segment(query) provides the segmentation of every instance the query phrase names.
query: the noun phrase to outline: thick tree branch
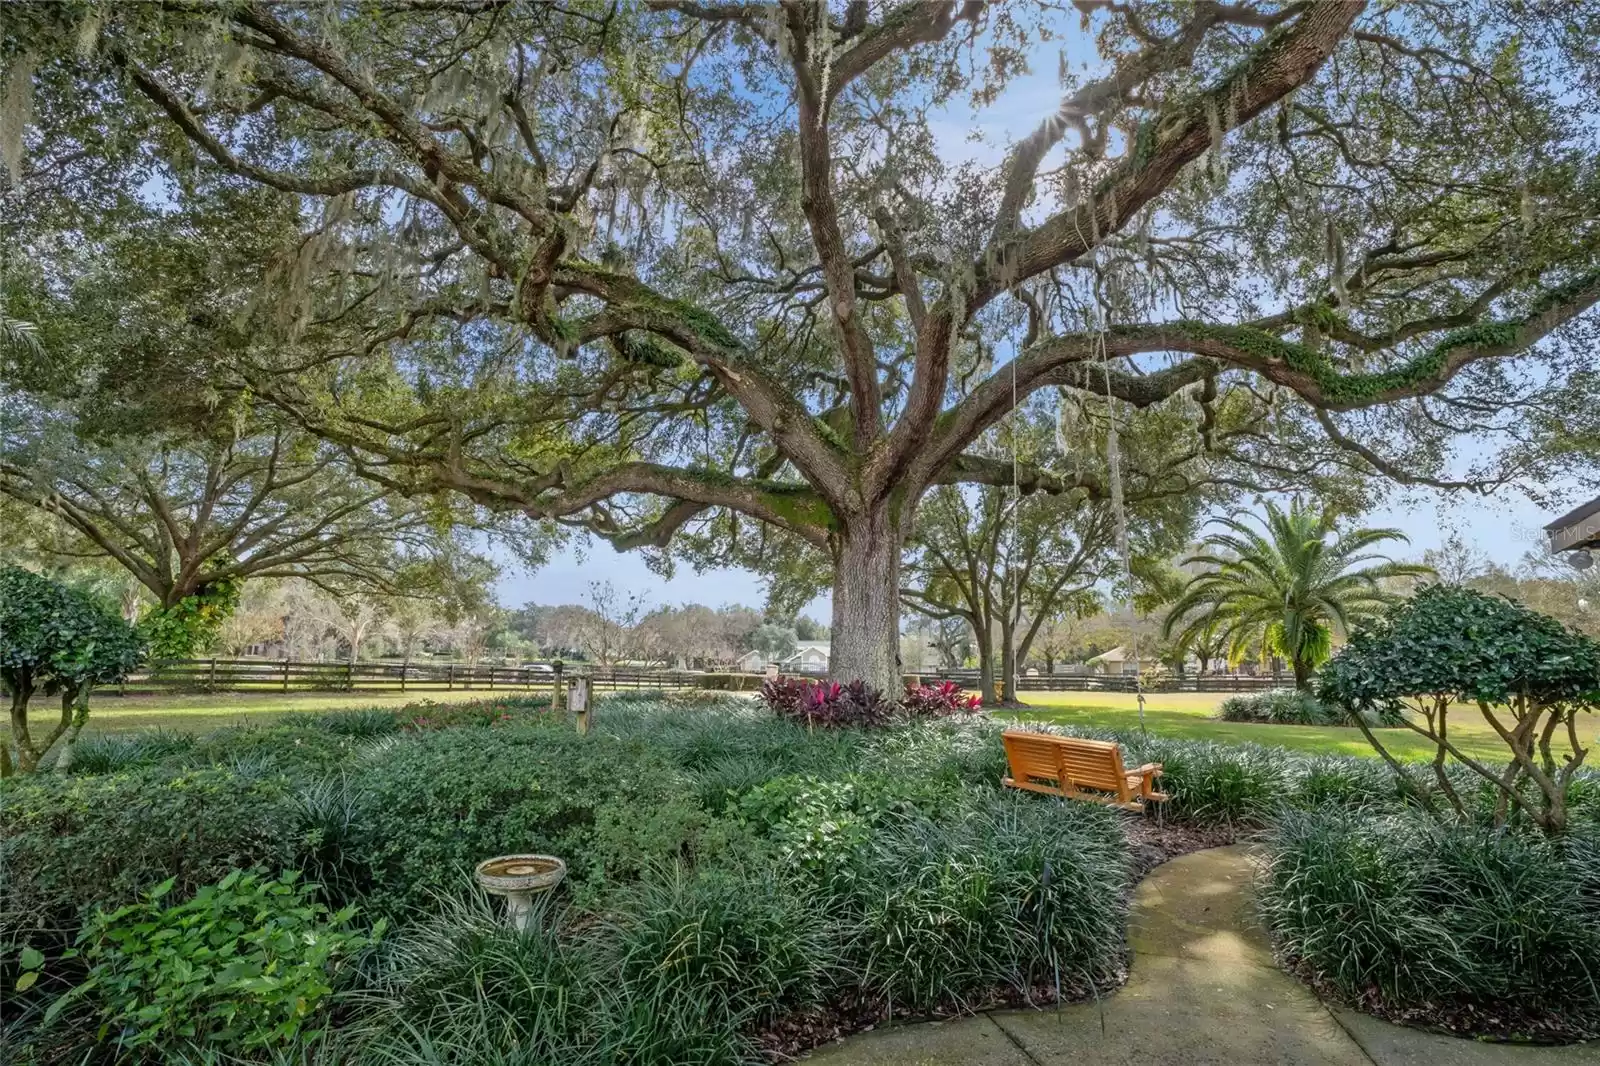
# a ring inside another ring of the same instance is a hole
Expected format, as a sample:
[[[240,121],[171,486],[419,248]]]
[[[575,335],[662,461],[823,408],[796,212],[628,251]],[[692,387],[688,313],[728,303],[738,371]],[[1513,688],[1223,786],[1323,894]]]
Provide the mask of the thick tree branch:
[[[1067,207],[1034,229],[986,255],[973,266],[976,282],[966,310],[969,316],[1007,287],[1081,256],[1122,227],[1176,179],[1181,169],[1209,148],[1214,119],[1240,126],[1310,79],[1344,37],[1365,6],[1364,0],[1316,0],[1299,8],[1294,18],[1271,30],[1246,59],[1210,90],[1175,104],[1140,125],[1128,156],[1095,186],[1084,202]]]

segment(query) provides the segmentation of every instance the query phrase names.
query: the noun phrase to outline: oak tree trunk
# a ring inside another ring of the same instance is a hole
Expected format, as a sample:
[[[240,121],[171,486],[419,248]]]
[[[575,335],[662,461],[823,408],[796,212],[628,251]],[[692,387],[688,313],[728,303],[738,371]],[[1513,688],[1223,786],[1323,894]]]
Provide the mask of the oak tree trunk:
[[[980,638],[977,642],[977,648],[979,663],[979,691],[984,706],[992,706],[998,703],[995,681],[997,676],[994,655],[989,641]]]
[[[898,698],[903,687],[898,652],[899,614],[899,571],[904,537],[887,507],[849,521],[835,537],[833,550],[835,567],[829,677],[843,683],[861,678],[891,698]]]
[[[1001,638],[1000,663],[1000,680],[1004,687],[1004,705],[1021,705],[1017,688],[1017,681],[1019,673],[1018,650],[1015,645],[1015,625],[1003,617],[999,622]]]

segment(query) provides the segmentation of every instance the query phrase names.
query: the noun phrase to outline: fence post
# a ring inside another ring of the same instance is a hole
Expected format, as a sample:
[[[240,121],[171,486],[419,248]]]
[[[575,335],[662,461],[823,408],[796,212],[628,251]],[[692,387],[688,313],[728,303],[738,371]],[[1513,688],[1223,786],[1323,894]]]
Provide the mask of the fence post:
[[[403,662],[400,671],[400,691],[405,693],[406,689],[408,663]]]
[[[354,660],[347,660],[346,665],[345,691],[353,691],[354,683]]]
[[[209,659],[208,677],[208,681],[207,685],[208,691],[216,691],[216,677],[217,661],[215,657]]]
[[[447,691],[452,690],[454,685],[455,667],[454,663],[448,664],[447,681]]]
[[[488,689],[493,692],[495,680],[495,668],[492,664],[489,669],[488,684]]]

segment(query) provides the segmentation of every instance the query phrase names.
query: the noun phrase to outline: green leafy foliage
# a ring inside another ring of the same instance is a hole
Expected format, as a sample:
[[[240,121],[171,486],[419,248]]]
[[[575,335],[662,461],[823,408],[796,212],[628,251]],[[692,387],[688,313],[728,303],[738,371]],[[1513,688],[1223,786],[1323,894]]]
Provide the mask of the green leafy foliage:
[[[1347,999],[1397,1013],[1419,1009],[1472,1029],[1566,1038],[1600,1034],[1600,837],[1593,826],[1558,843],[1524,833],[1437,824],[1416,815],[1373,816],[1325,810],[1285,815],[1267,841],[1269,860],[1259,893],[1261,911],[1286,953],[1309,974]]]
[[[613,916],[598,972],[615,975],[615,1054],[623,1063],[696,1062],[734,1066],[751,1058],[748,1032],[784,1011],[816,1002],[837,959],[837,934],[829,915],[769,871],[717,869],[690,872],[676,865],[654,872],[627,893]]]
[[[94,735],[79,741],[75,746],[71,772],[77,774],[108,774],[158,764],[184,755],[196,747],[197,737],[193,734],[156,728],[132,733],[111,733]]]
[[[472,728],[417,733],[349,769],[349,784],[361,794],[361,820],[370,843],[361,857],[370,870],[373,906],[381,913],[394,913],[406,907],[426,907],[433,894],[459,892],[474,864],[486,857],[511,852],[548,852],[568,858],[572,886],[587,897],[608,882],[632,879],[653,862],[682,853],[706,818],[684,773],[643,741],[623,741],[601,735],[577,736],[569,728],[544,728],[536,723],[493,730],[488,736]]]
[[[156,659],[186,659],[211,648],[220,637],[223,627],[237,608],[243,591],[244,580],[234,577],[225,577],[206,582],[197,593],[184,597],[170,607],[151,609],[140,621],[140,627],[149,642],[151,656]],[[214,564],[221,565],[229,561],[219,557]]]
[[[360,1019],[375,1032],[362,1048],[366,1060],[391,1063],[418,1062],[468,1064],[507,1062],[507,1049],[515,1049],[529,1061],[595,1066],[604,1061],[607,1007],[604,975],[596,974],[589,955],[577,949],[563,914],[548,905],[538,904],[536,927],[526,932],[509,927],[495,905],[483,895],[441,897],[434,911],[385,938],[374,962],[372,979],[378,1007]]]
[[[0,854],[5,870],[5,892],[0,897],[0,954],[8,955],[20,944],[30,943],[55,956],[74,940],[83,912],[93,907],[115,909],[134,902],[156,885],[171,878],[179,895],[187,895],[240,867],[286,867],[295,847],[286,781],[274,776],[244,776],[220,767],[176,772],[169,767],[152,766],[101,776],[35,775],[7,782],[0,807]],[[52,967],[52,972],[65,976],[72,968]]]
[[[863,987],[887,998],[896,1009],[918,1011],[991,1001],[1000,987],[1027,994],[1041,984],[1077,994],[1113,981],[1120,965],[1124,899],[1129,877],[1125,844],[1113,814],[1101,808],[1036,801],[1030,798],[1002,795],[975,802],[948,818],[936,820],[917,815],[896,818],[859,848],[848,904],[858,924],[850,953]]]
[[[1340,707],[1324,703],[1311,693],[1299,690],[1274,690],[1265,692],[1228,697],[1218,707],[1216,718],[1225,721],[1324,726],[1349,724],[1349,714]],[[1384,707],[1359,712],[1367,715],[1369,724],[1385,726],[1400,726],[1403,713],[1398,708]]]
[[[1522,696],[1542,705],[1577,705],[1600,708],[1600,643],[1564,626],[1560,622],[1507,599],[1456,586],[1430,585],[1371,625],[1355,633],[1346,648],[1328,666],[1318,688],[1325,699],[1360,708],[1404,707],[1406,700],[1447,696],[1450,700],[1505,705]]]
[[[19,568],[0,568],[0,678],[11,695],[13,729],[20,768],[33,771],[57,739],[86,717],[88,695],[94,686],[121,680],[144,660],[144,642],[137,632],[88,596],[51,579]],[[28,726],[28,703],[34,694],[62,695],[62,719],[44,737],[34,738]]]
[[[1437,745],[1440,765],[1447,754],[1467,762],[1450,744],[1448,722],[1453,704],[1472,703],[1506,743],[1508,756],[1503,770],[1468,761],[1501,790],[1496,821],[1504,821],[1516,810],[1550,833],[1562,832],[1568,824],[1569,791],[1587,754],[1579,735],[1578,712],[1600,707],[1600,643],[1553,619],[1510,601],[1458,586],[1428,586],[1356,635],[1319,680],[1319,696],[1357,711],[1393,715],[1409,709],[1420,723],[1416,728]],[[1441,780],[1441,791],[1459,819],[1469,817],[1465,806]],[[1363,732],[1381,753],[1383,743],[1369,730]],[[1536,801],[1524,798],[1524,785],[1537,791]]]
[[[172,875],[176,900],[238,868],[299,869],[330,911],[355,903],[402,926],[364,965],[347,1025],[286,1051],[352,1062],[511,1063],[516,1055],[593,1066],[666,1061],[742,1061],[758,1029],[810,1004],[866,1000],[909,1013],[1107,988],[1119,973],[1129,856],[1116,816],[1098,807],[999,792],[1001,723],[967,715],[872,730],[816,730],[768,715],[747,700],[617,696],[600,700],[591,734],[511,700],[509,724],[349,736],[309,721],[260,729],[224,729],[128,770],[8,781],[0,821],[8,879],[4,913],[8,958],[24,945],[42,955],[39,969],[6,971],[7,987],[36,972],[18,997],[36,1010],[84,974],[84,959],[61,957],[88,912],[123,908]],[[1405,814],[1434,783],[1420,774],[1403,789],[1378,761],[1123,735],[1128,760],[1165,762],[1170,819],[1201,825],[1265,826],[1295,810],[1328,807],[1386,817]],[[485,856],[518,851],[552,851],[570,862],[569,881],[539,908],[540,929],[524,935],[504,926],[502,903],[478,896],[469,872]],[[43,1034],[64,1042],[50,1054],[81,1056],[90,1032],[81,1006]],[[1600,775],[1575,779],[1573,817],[1600,822]],[[1454,786],[1486,823],[1494,797],[1452,769]]]
[[[349,957],[383,933],[381,920],[368,936],[351,929],[354,907],[330,914],[314,897],[315,888],[290,871],[275,879],[234,870],[216,884],[203,886],[191,899],[171,904],[167,898],[176,881],[171,878],[152,889],[143,901],[93,916],[80,937],[81,951],[90,968],[87,979],[68,996],[92,1001],[102,1021],[99,1035],[129,1049],[190,1044],[247,1052],[291,1045],[299,1038],[314,1038],[327,1021],[326,1000]]]

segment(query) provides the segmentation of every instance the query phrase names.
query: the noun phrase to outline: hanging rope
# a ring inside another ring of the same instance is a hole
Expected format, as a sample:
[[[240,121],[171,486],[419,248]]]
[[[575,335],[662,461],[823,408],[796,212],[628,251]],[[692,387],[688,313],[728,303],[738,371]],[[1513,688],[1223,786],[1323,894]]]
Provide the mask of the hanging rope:
[[[1016,562],[1020,508],[1018,441],[1016,421],[1018,403],[1017,372],[1016,365],[1020,350],[1014,352],[1011,361],[1011,408],[1010,417],[1012,476],[1012,511],[1010,556],[1007,566],[1008,588],[1011,596],[1007,607],[1009,615],[1007,629],[1007,658],[1011,665],[1010,675],[1006,680],[1006,698],[1013,702],[1018,700],[1017,691],[1018,666],[1016,652],[1016,628],[1019,623],[1020,589],[1012,576],[1012,568]]]
[[[1110,485],[1110,498],[1115,522],[1116,546],[1122,565],[1131,607],[1133,582],[1124,489],[1121,473],[1120,443],[1117,417],[1112,387],[1107,338],[1109,305],[1101,296],[1096,341],[1097,352],[1103,371],[1108,425],[1106,446]],[[1141,735],[1147,734],[1145,719],[1145,697],[1142,684],[1142,667],[1136,634],[1132,642],[1136,699]],[[1100,264],[1097,256],[1096,265],[1097,281],[1100,275]]]

